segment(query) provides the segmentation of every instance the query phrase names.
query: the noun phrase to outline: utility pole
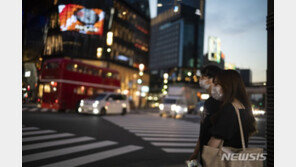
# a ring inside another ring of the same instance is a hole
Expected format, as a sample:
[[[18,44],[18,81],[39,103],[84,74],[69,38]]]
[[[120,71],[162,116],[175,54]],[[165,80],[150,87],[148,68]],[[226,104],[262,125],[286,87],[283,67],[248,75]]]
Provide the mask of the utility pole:
[[[274,0],[268,0],[268,4],[267,23],[266,22],[267,28],[267,126],[266,130],[267,144],[267,166],[269,167],[273,167],[274,165]]]

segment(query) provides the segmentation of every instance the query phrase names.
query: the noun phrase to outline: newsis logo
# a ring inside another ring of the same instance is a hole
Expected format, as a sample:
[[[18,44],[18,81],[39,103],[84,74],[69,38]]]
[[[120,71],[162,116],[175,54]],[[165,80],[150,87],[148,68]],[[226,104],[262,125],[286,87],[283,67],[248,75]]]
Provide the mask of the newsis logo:
[[[264,153],[258,153],[260,154],[256,153],[223,153],[222,156],[221,160],[223,161],[227,160],[225,161],[262,161],[266,160],[266,155],[268,154]]]

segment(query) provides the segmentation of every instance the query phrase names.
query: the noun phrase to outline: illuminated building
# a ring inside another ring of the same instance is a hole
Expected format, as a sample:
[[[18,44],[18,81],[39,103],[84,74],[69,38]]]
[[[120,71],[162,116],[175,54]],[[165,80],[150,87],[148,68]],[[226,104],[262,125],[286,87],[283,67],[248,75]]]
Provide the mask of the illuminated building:
[[[199,9],[200,4],[198,0],[158,0],[157,11],[157,15],[158,15],[172,8],[177,5],[184,4],[188,6],[190,6],[194,8]]]
[[[169,84],[174,83],[184,83],[193,84],[197,82],[196,75],[196,71],[202,67],[203,63],[203,50],[204,28],[204,13],[200,13],[196,11],[204,11],[204,5],[203,1],[199,1],[202,5],[200,9],[193,8],[193,7],[181,4],[174,7],[160,14],[155,18],[151,20],[151,30],[149,66],[151,72],[150,87],[152,92],[159,92],[162,86],[163,74],[168,72],[169,76],[168,80]]]
[[[121,82],[121,91],[128,95],[134,102],[138,101],[136,92],[142,89],[137,86],[138,72],[139,64],[145,64],[145,69],[142,78],[142,86],[147,86],[149,83],[149,75],[147,74],[148,64],[148,60],[150,25],[150,18],[148,17],[135,7],[123,0],[109,0],[99,1],[85,0],[81,1],[69,0],[60,0],[56,6],[55,10],[52,12],[45,45],[43,58],[48,59],[56,57],[66,57],[80,60],[93,65],[114,69],[120,72]]]

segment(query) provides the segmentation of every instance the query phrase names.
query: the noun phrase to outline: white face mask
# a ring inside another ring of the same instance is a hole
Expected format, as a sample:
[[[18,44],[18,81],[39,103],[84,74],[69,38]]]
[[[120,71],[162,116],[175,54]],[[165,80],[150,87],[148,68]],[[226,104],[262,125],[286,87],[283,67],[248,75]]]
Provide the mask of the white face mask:
[[[199,81],[199,83],[201,87],[202,88],[207,90],[207,88],[208,90],[210,86],[211,85],[206,82],[209,80],[205,79],[203,79]]]
[[[212,97],[217,100],[221,100],[223,96],[223,94],[222,87],[219,85],[214,85],[216,86],[212,86],[211,93]]]

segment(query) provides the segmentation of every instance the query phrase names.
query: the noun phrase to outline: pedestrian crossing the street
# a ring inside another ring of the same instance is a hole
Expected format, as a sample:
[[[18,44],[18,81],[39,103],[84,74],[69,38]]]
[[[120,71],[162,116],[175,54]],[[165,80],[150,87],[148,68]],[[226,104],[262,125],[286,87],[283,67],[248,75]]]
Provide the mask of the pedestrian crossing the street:
[[[99,141],[92,137],[86,136],[76,136],[75,134],[62,132],[63,133],[52,130],[44,130],[37,127],[32,127],[23,125],[22,128],[23,132],[23,136],[22,140],[23,144],[22,148],[23,154],[22,160],[23,166],[31,166],[30,163],[34,163],[34,167],[37,161],[42,163],[36,166],[57,167],[59,166],[64,167],[83,165],[122,155],[126,154],[143,149],[143,147],[134,145],[121,145],[117,142],[108,140]],[[58,159],[62,156],[67,156],[67,159]],[[75,153],[79,153],[79,156],[75,155]]]
[[[189,154],[193,153],[199,134],[200,127],[200,123],[195,123],[183,120],[179,120],[168,118],[163,118],[155,116],[145,115],[139,115],[131,114],[124,117],[120,116],[104,117],[104,119],[109,121],[121,127],[139,137],[148,142],[154,146],[158,147],[162,150],[167,153],[171,153],[184,154],[184,153]],[[266,139],[262,137],[251,137],[249,141],[249,147],[253,147],[266,148]]]

